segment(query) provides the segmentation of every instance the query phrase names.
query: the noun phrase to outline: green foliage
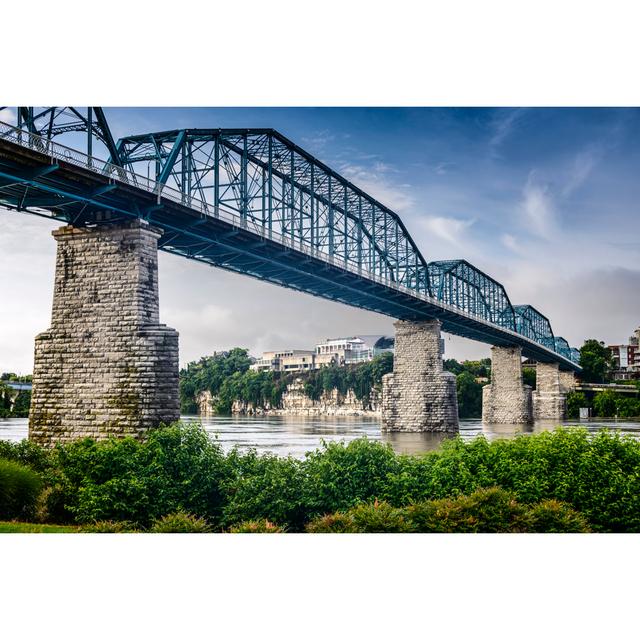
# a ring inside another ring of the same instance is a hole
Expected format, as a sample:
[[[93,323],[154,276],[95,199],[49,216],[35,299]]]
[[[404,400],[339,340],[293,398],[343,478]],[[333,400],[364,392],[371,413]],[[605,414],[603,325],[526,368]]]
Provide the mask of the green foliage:
[[[596,416],[601,417],[612,417],[616,415],[616,411],[617,397],[614,391],[607,389],[605,391],[597,393],[594,397],[593,402],[593,406]]]
[[[589,407],[591,406],[584,393],[572,391],[568,393],[566,398],[567,406],[567,414],[569,418],[579,418],[579,409]]]
[[[377,496],[397,506],[429,499],[469,494],[478,488],[496,486],[513,492],[521,503],[534,503],[546,499],[555,499],[567,503],[585,516],[595,531],[640,531],[640,442],[630,437],[603,431],[591,437],[585,429],[558,429],[533,436],[523,436],[510,440],[497,440],[490,443],[480,437],[466,444],[459,438],[445,442],[440,451],[429,453],[421,457],[400,456],[399,470],[388,477],[384,492]]]
[[[558,527],[583,526],[565,507],[550,502],[533,514],[531,508],[548,499],[563,503],[581,513],[594,531],[640,532],[640,440],[605,431],[592,436],[585,429],[566,429],[489,442],[481,436],[468,443],[459,438],[446,441],[440,450],[418,456],[396,455],[389,446],[365,439],[324,445],[301,460],[234,451],[225,455],[199,425],[177,425],[153,431],[144,443],[129,438],[96,442],[86,439],[56,447],[52,452],[40,452],[32,445],[2,445],[0,454],[12,458],[2,463],[17,466],[39,484],[38,475],[19,463],[31,461],[47,485],[39,500],[47,503],[39,519],[87,524],[99,521],[129,521],[134,527],[145,528],[166,515],[182,511],[203,519],[216,530],[229,530],[245,522],[269,521],[290,531],[300,531],[314,518],[348,511],[364,504],[370,505],[357,512],[369,528],[390,526],[398,514],[392,509],[406,509],[408,505],[472,495],[476,490],[497,487],[511,493],[519,508],[490,493],[474,497],[474,501],[435,505],[447,512],[446,522],[458,517],[456,527],[481,527],[490,531],[492,513],[508,514],[512,529],[520,506],[526,509],[526,530],[549,530],[552,520]],[[33,511],[38,491],[35,486],[31,494],[14,499],[12,513]],[[353,521],[336,515],[315,527],[351,529]],[[483,519],[471,522],[455,514],[468,513],[472,506]],[[433,506],[421,512],[425,522],[432,516]],[[0,482],[2,492],[10,485]]]
[[[524,384],[529,386],[535,390],[536,388],[536,369],[529,367],[523,367],[522,371],[523,381]]]
[[[618,395],[616,398],[616,415],[621,418],[635,418],[640,417],[640,399],[629,398]]]
[[[154,522],[150,530],[153,533],[208,533],[212,532],[212,528],[205,519],[187,513],[183,511],[176,511],[178,512],[166,515]]]
[[[234,400],[252,404],[256,406],[275,405],[279,404],[283,392],[286,386],[285,378],[277,378],[275,372],[265,371],[258,372],[249,370],[244,372],[236,372],[224,380],[219,390],[215,408],[218,413],[230,413]]]
[[[285,532],[285,529],[265,519],[261,520],[255,520],[242,522],[228,529],[230,533],[281,533]]]
[[[31,376],[18,376],[12,373],[3,373],[0,377],[0,418],[28,417],[31,399],[31,391],[27,390],[17,391],[4,382],[31,382]]]
[[[180,373],[181,412],[186,413],[197,413],[196,397],[203,391],[209,390],[215,398],[215,411],[222,414],[230,412],[235,400],[256,406],[278,406],[287,385],[297,378],[302,378],[306,395],[315,400],[319,399],[323,392],[331,392],[334,388],[344,395],[351,388],[359,400],[367,400],[373,388],[380,385],[382,376],[393,370],[393,356],[389,351],[377,356],[370,361],[346,367],[330,366],[316,370],[286,374],[268,371],[249,371],[250,361],[246,349],[234,349],[228,353],[218,354],[190,363]]]
[[[304,481],[302,488],[306,516],[311,517],[351,507],[358,503],[373,500],[384,492],[388,475],[396,471],[397,465],[397,457],[389,445],[384,445],[362,438],[347,443],[324,443],[321,449],[308,453],[303,465]]]
[[[115,521],[108,520],[104,521],[100,521],[87,524],[81,527],[80,531],[83,533],[129,533],[138,532],[138,530],[133,523],[126,521]]]
[[[463,371],[456,377],[457,387],[458,411],[460,419],[480,417],[482,412],[482,389],[483,385],[477,382],[473,374],[468,371]]]
[[[28,519],[33,517],[37,499],[42,489],[42,481],[38,474],[27,466],[11,460],[0,459],[0,517],[5,519],[18,518]]]
[[[307,525],[306,532],[311,533],[402,533],[411,532],[413,528],[407,516],[406,510],[394,507],[385,502],[368,504],[360,504],[345,513],[339,513],[328,515],[315,519]]]
[[[584,518],[568,506],[555,500],[547,500],[531,506],[520,504],[512,493],[499,488],[476,489],[471,495],[420,502],[406,507],[396,508],[386,502],[359,505],[347,511],[323,516],[308,523],[306,530],[311,533],[370,533],[387,532],[402,533],[409,532],[432,533],[500,533],[535,532],[588,532],[589,528]]]
[[[306,518],[300,488],[303,481],[301,472],[302,462],[290,457],[283,458],[271,454],[259,455],[254,451],[243,454],[235,450],[228,455],[228,462],[233,470],[227,490],[228,501],[224,508],[223,523],[229,525],[244,521],[266,520],[281,524],[286,524],[295,529],[301,528]]]
[[[407,509],[409,518],[415,531],[439,533],[469,533],[482,532],[489,533],[512,532],[522,532],[527,531],[526,508],[518,502],[513,494],[499,488],[477,489],[469,495],[429,501],[413,505]]]
[[[26,439],[19,442],[13,442],[0,440],[0,458],[15,461],[30,467],[37,472],[42,473],[51,467],[52,461],[52,456],[51,451],[36,444]]]
[[[209,439],[205,431],[198,425],[177,425],[152,431],[146,442],[139,442],[130,438],[114,439],[98,442],[86,438],[56,448],[54,469],[48,476],[53,491],[48,510],[54,518],[62,520],[72,518],[81,524],[102,520],[130,521],[139,526],[145,526],[162,516],[182,509],[206,518],[215,524],[221,516],[223,497],[222,487],[228,467],[220,446]]]
[[[583,370],[580,376],[584,382],[593,383],[602,383],[606,381],[612,368],[612,358],[611,353],[604,343],[594,339],[590,339],[585,341],[583,345],[580,349],[580,358],[579,363]]]
[[[209,390],[213,396],[217,395],[225,380],[236,373],[243,373],[249,370],[251,362],[246,349],[234,348],[228,352],[218,353],[208,357],[203,357],[199,361],[190,363],[180,371],[180,390],[181,412],[189,414],[197,413],[196,397],[201,391]]]
[[[531,506],[528,511],[527,518],[528,522],[527,531],[538,533],[585,533],[590,531],[588,523],[584,516],[576,511],[566,504],[555,500],[545,500]]]

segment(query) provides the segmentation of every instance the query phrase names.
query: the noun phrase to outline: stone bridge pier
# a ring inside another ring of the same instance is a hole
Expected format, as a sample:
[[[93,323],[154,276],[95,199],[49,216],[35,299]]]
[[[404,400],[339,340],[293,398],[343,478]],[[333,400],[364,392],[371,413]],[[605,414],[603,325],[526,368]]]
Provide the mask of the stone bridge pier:
[[[575,377],[573,372],[560,371],[558,363],[540,363],[536,364],[536,389],[533,393],[533,412],[534,420],[555,421],[559,422],[565,420],[567,416],[566,396],[575,386]]]
[[[147,429],[177,420],[179,416],[178,380],[178,333],[159,322],[157,242],[162,232],[139,220],[130,222],[78,228],[66,226],[52,232],[57,244],[56,267],[51,328],[36,337],[32,400],[29,424],[29,438],[47,446],[85,436],[100,439],[113,435],[142,437]]]
[[[482,423],[493,424],[527,424],[532,422],[532,394],[531,387],[523,384],[521,347],[505,347],[493,346],[491,350],[491,382],[483,388]]]
[[[441,323],[437,320],[428,321],[399,321],[395,323],[395,337],[394,370],[383,377],[382,420],[383,431],[428,432],[458,432],[458,411],[455,375],[443,371],[443,347],[440,328]]]

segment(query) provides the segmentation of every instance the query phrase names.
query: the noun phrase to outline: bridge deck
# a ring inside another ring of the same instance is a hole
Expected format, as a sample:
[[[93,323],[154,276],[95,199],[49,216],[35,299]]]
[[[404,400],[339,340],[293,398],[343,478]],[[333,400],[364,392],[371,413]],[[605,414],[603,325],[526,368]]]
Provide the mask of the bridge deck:
[[[160,243],[161,250],[310,294],[405,320],[440,319],[445,331],[493,345],[521,346],[524,355],[542,362],[558,362],[563,369],[580,371],[580,367],[568,358],[527,337],[436,299],[379,276],[278,233],[229,211],[192,198],[185,203],[185,194],[126,170],[39,137],[3,125],[0,131],[0,204],[10,209],[48,217],[75,225],[122,220],[128,217],[142,218],[165,231]]]

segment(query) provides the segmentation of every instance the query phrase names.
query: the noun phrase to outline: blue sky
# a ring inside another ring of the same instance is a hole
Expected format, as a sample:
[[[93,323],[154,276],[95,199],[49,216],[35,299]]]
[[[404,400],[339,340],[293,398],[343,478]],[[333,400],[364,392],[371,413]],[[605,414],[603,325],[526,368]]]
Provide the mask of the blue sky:
[[[530,109],[356,108],[106,108],[114,136],[183,127],[273,127],[399,213],[427,259],[466,258],[503,283],[515,304],[531,303],[551,318],[555,332],[579,346],[585,338],[594,336],[611,343],[623,341],[640,323],[640,109],[534,108]],[[180,330],[182,362],[215,350],[242,344],[255,352],[270,348],[310,346],[329,335],[392,332],[391,319],[298,294],[163,254],[160,263],[162,320]],[[5,275],[0,294],[15,299],[9,312],[0,315],[0,368],[30,369],[33,335],[48,326],[55,245],[49,234],[55,224],[0,210],[0,267]],[[447,341],[448,355],[462,358],[488,355],[488,347],[460,339]],[[18,279],[31,296],[19,295]],[[14,313],[26,319],[18,329]],[[259,313],[259,325],[248,320]]]

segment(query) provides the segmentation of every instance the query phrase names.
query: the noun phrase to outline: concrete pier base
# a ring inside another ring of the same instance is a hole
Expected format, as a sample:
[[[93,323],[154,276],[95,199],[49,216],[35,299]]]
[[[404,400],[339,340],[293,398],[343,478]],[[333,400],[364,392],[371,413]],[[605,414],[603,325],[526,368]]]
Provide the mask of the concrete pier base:
[[[483,396],[482,419],[485,424],[527,424],[532,422],[532,400],[531,387],[523,384],[521,348],[517,347],[502,347],[494,346],[491,350],[491,382],[483,388]]]
[[[147,429],[179,419],[178,374],[178,335],[176,331],[159,323],[158,290],[157,241],[162,232],[138,220],[131,223],[84,228],[62,227],[52,233],[58,244],[51,328],[36,337],[29,436],[31,440],[47,446],[85,436],[99,439],[114,435],[143,436]]]
[[[566,418],[566,393],[563,388],[561,381],[559,366],[557,363],[542,363],[538,362],[536,366],[536,389],[533,393],[533,414],[534,420],[548,420],[560,422]]]
[[[443,351],[439,320],[414,322],[399,321],[394,324],[395,331],[394,372],[383,377],[382,426],[383,431],[426,432],[458,432],[458,412],[455,375],[443,371],[442,355]]]

